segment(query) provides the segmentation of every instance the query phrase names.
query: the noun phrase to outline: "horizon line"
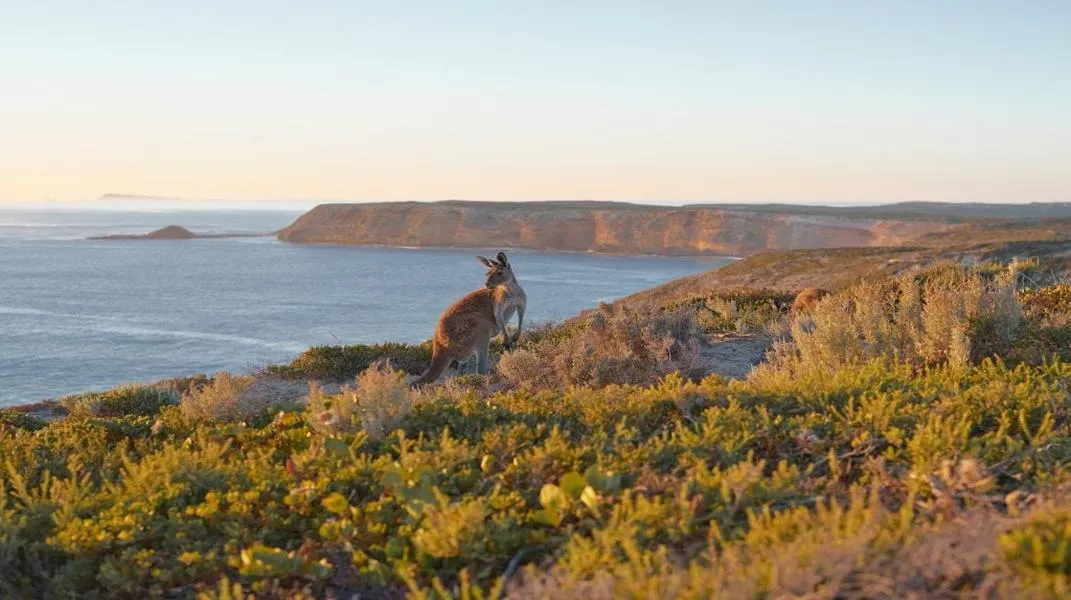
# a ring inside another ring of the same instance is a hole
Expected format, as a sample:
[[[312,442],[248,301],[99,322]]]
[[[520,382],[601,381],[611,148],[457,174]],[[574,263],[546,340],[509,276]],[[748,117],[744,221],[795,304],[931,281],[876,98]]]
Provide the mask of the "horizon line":
[[[413,203],[429,204],[451,202],[532,204],[539,203],[594,203],[665,207],[710,206],[751,206],[848,207],[871,207],[894,206],[907,204],[1009,206],[1048,205],[1071,205],[1071,201],[1033,201],[1009,202],[934,200],[869,201],[837,202],[818,200],[782,200],[762,201],[718,200],[677,200],[673,199],[653,200],[624,200],[583,198],[511,199],[475,199],[456,197],[427,199],[386,200],[382,199],[296,198],[188,198],[147,194],[106,193],[94,198],[64,199],[49,198],[43,199],[0,199],[0,206],[22,205],[29,206],[67,205],[90,208],[107,208],[106,203],[133,204],[144,204],[146,208],[165,204],[186,205],[195,205],[199,208],[209,208],[204,204],[223,203],[231,205],[246,205],[256,203],[265,203],[270,205],[306,206],[310,207],[326,204],[368,204]]]

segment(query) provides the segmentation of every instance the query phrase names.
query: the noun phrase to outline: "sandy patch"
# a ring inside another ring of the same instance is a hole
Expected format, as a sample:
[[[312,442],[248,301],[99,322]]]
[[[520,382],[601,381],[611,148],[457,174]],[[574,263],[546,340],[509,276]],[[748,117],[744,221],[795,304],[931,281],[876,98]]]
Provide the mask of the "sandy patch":
[[[709,347],[704,348],[701,352],[702,366],[706,372],[716,374],[723,377],[739,379],[745,377],[754,366],[764,361],[766,352],[772,344],[771,337],[763,335],[748,335],[744,336],[730,336],[714,339]]]

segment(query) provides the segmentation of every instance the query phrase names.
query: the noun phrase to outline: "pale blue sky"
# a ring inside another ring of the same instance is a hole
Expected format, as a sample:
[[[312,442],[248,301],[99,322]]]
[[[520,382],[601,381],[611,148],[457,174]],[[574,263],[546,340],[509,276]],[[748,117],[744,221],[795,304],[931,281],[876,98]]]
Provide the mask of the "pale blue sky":
[[[0,1],[0,200],[77,199],[109,192],[240,199],[304,198],[349,200],[470,198],[481,199],[585,198],[675,202],[704,201],[870,202],[908,200],[1071,201],[1071,1],[561,2],[225,2]]]

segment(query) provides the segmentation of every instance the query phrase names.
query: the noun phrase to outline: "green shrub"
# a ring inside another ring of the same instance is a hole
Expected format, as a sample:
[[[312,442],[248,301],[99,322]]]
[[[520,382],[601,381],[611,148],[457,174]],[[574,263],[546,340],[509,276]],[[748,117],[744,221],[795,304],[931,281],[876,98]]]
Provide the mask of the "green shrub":
[[[6,427],[31,431],[35,431],[44,428],[47,423],[43,420],[27,414],[10,409],[0,409],[0,428]]]
[[[155,414],[164,406],[175,404],[178,398],[175,394],[157,387],[137,384],[131,384],[98,393],[90,393],[67,396],[59,399],[60,405],[64,407],[72,417],[80,418],[99,417],[119,417],[129,415],[143,415],[147,416]]]
[[[776,291],[764,290],[740,290],[726,293],[720,293],[698,296],[670,304],[666,308],[672,310],[681,308],[694,311],[699,325],[709,335],[729,334],[742,334],[763,332],[790,310],[795,295]]]
[[[326,382],[339,382],[350,381],[377,361],[389,359],[394,366],[410,373],[422,373],[429,365],[431,354],[430,341],[419,345],[388,343],[372,345],[316,346],[305,351],[289,364],[283,365],[273,365],[266,368],[265,373],[275,377],[294,380],[312,380]]]
[[[486,523],[489,510],[484,499],[477,499],[443,505],[432,504],[425,507],[422,512],[422,525],[415,533],[413,540],[414,547],[420,552],[439,559],[456,558],[466,558],[470,560],[483,557],[487,551],[488,535]]]
[[[530,347],[542,342],[555,343],[562,342],[574,334],[579,329],[575,323],[540,322],[526,325],[516,344],[521,348]],[[501,351],[505,349],[500,346],[499,337],[492,341],[492,351]]]
[[[1035,577],[1044,582],[1051,592],[1064,597],[1071,592],[1071,527],[1071,507],[1062,506],[1043,509],[1027,518],[1020,526],[1002,535],[999,540],[1004,556],[1014,567],[1023,571],[1029,576]]]

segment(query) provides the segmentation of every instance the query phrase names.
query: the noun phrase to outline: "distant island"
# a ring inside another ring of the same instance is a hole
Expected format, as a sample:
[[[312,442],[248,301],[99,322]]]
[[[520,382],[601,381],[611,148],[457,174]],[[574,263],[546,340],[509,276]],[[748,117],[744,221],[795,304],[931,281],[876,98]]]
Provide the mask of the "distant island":
[[[148,203],[165,201],[166,202],[178,202],[187,200],[176,197],[159,196],[118,193],[106,193],[97,198],[96,202],[100,203],[115,202],[131,202]]]
[[[183,227],[175,225],[169,225],[160,229],[144,234],[119,234],[89,237],[90,240],[173,240],[198,239],[210,239],[244,237],[261,237],[274,234],[270,233],[235,233],[213,234],[196,234]]]
[[[539,250],[593,252],[630,255],[720,255],[743,256],[762,251],[813,248],[894,246],[963,231],[980,222],[1022,221],[1071,216],[1071,203],[1037,204],[964,204],[915,202],[880,206],[848,207],[727,204],[672,207],[596,201],[522,202],[483,202],[452,200],[437,202],[394,202],[359,204],[323,204],[315,207],[278,233],[280,241],[304,243],[424,247],[524,248]]]

